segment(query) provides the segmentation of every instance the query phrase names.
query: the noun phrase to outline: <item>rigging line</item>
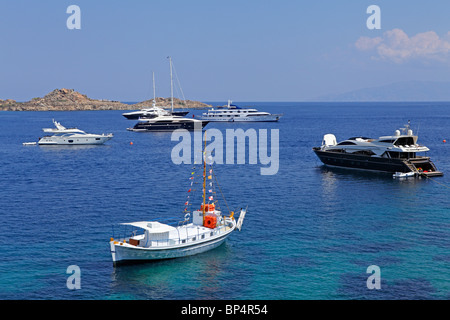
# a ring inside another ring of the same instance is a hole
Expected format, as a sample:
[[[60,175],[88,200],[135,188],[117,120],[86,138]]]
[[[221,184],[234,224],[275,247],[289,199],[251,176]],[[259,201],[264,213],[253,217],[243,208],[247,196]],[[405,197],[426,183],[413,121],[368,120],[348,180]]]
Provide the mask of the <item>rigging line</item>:
[[[173,72],[174,70],[176,81],[177,79],[178,86],[181,92],[181,94],[183,98],[184,101],[186,101],[183,90],[182,90],[181,86],[176,70],[175,66],[172,61]]]
[[[220,192],[227,208],[230,213],[231,213],[231,211],[224,196],[221,188],[219,184],[216,176],[214,171],[216,170],[212,170],[213,175]]]

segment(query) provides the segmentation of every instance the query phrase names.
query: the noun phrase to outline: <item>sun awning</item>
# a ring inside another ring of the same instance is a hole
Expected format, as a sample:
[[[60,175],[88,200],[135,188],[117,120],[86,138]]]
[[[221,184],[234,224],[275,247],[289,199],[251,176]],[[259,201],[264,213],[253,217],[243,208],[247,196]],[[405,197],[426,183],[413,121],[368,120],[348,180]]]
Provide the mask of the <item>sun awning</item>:
[[[160,223],[155,221],[139,221],[137,222],[123,223],[120,225],[128,225],[137,227],[145,230],[149,232],[150,233],[159,233],[168,232],[174,230],[176,230],[176,228],[169,225]]]

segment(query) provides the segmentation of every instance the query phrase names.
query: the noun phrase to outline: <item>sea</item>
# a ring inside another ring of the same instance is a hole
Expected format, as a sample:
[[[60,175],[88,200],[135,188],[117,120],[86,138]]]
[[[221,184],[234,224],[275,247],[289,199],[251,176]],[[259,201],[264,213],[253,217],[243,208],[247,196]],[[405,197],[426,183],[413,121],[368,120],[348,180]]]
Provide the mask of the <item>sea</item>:
[[[22,112],[0,112],[0,300],[325,300],[450,300],[450,102],[363,103],[311,102],[248,102],[236,104],[283,115],[278,123],[210,123],[204,129],[219,129],[225,140],[227,130],[254,129],[260,142],[267,137],[269,152],[272,145],[278,148],[277,171],[263,175],[261,169],[268,166],[259,156],[251,161],[250,150],[259,147],[246,140],[245,161],[213,165],[226,203],[218,197],[221,207],[239,212],[239,208],[249,207],[241,230],[236,231],[219,247],[208,252],[188,257],[145,263],[113,266],[109,244],[115,225],[126,222],[175,218],[182,220],[194,163],[174,163],[172,153],[179,141],[172,139],[172,133],[140,133],[127,131],[136,121],[124,119],[121,111]],[[376,138],[392,134],[409,122],[421,143],[431,149],[426,153],[445,176],[413,179],[393,179],[392,174],[324,167],[311,149],[320,145],[324,134],[333,133],[338,141],[357,136]],[[22,142],[32,142],[44,135],[42,128],[53,127],[52,118],[67,127],[76,127],[91,133],[113,133],[115,138],[99,146],[23,146]],[[201,114],[205,110],[191,110],[187,117]]]

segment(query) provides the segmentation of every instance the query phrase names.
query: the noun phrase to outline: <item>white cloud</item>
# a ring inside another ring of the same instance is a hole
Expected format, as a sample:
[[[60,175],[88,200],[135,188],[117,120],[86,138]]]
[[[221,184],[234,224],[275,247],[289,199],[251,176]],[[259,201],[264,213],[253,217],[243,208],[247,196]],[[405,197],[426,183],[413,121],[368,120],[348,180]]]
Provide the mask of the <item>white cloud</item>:
[[[380,37],[373,38],[365,37],[360,37],[356,42],[355,44],[356,48],[362,51],[368,51],[373,49],[384,40]]]
[[[393,29],[384,33],[382,37],[371,38],[367,37],[361,37],[356,41],[355,46],[358,50],[365,51],[375,51],[380,59],[390,60],[396,63],[401,63],[412,59],[429,60],[448,61],[450,56],[450,31],[445,38],[441,38],[433,31],[423,32],[410,37],[402,29]]]

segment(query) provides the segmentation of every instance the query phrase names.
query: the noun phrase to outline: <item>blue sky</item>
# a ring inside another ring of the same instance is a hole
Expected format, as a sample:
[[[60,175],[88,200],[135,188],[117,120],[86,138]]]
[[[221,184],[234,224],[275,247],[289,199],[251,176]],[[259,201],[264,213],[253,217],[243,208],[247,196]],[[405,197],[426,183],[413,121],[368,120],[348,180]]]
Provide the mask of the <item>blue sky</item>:
[[[141,101],[152,97],[151,71],[155,71],[157,95],[168,97],[170,92],[168,55],[172,57],[186,99],[205,101],[304,101],[322,95],[410,80],[450,81],[450,21],[448,17],[450,2],[441,0],[423,1],[376,1],[354,0],[330,1],[272,0],[185,1],[171,0],[135,1],[94,0],[48,1],[0,0],[0,99],[10,98],[21,101],[44,95],[56,88],[72,88],[93,98],[126,101]],[[381,10],[381,30],[369,30],[366,26],[367,6],[377,4]],[[67,7],[74,4],[81,8],[81,30],[70,30],[66,28]]]

